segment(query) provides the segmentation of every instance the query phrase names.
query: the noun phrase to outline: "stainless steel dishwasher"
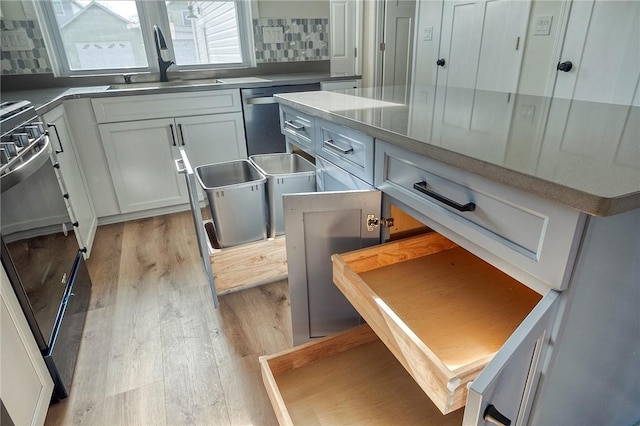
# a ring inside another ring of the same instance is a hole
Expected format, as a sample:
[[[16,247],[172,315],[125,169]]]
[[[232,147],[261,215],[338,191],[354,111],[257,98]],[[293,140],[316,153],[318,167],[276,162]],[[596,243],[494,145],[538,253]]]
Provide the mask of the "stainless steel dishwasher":
[[[246,89],[241,90],[248,155],[286,152],[285,138],[281,132],[279,122],[279,107],[273,96],[274,94],[295,92],[320,91],[320,83],[315,84],[293,85]]]

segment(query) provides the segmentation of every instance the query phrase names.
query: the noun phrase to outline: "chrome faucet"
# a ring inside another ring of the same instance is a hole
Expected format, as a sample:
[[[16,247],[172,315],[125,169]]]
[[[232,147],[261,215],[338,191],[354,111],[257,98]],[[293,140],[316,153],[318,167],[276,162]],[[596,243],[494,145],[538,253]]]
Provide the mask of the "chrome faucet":
[[[167,70],[174,62],[170,60],[164,60],[162,56],[162,52],[168,50],[163,34],[158,25],[154,25],[153,28],[155,45],[160,73],[160,82],[168,82]]]

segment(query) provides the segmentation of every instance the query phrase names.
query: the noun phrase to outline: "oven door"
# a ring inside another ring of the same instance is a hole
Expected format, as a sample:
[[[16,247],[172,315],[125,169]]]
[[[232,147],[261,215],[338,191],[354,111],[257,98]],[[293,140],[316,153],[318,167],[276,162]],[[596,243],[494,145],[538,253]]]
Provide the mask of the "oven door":
[[[79,249],[70,215],[63,198],[52,163],[48,157],[38,169],[25,176],[1,193],[1,210],[0,227],[3,244],[3,265],[13,275],[12,284],[18,295],[26,315],[33,328],[33,322],[37,323],[34,334],[42,349],[48,348],[52,343],[56,322],[60,312],[62,302],[66,294]],[[36,155],[50,157],[49,149],[44,149]]]

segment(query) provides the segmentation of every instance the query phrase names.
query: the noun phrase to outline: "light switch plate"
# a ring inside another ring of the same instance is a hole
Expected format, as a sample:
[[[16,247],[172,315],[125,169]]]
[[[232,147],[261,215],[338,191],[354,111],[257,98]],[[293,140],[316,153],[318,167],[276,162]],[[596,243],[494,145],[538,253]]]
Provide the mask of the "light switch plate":
[[[433,26],[427,26],[426,28],[425,26],[424,32],[423,41],[432,41],[433,35]]]
[[[537,16],[535,20],[534,36],[549,36],[553,17],[551,14],[546,16]]]
[[[275,27],[263,27],[262,29],[263,35],[263,39],[264,43],[284,43],[284,36],[283,27],[277,26]]]

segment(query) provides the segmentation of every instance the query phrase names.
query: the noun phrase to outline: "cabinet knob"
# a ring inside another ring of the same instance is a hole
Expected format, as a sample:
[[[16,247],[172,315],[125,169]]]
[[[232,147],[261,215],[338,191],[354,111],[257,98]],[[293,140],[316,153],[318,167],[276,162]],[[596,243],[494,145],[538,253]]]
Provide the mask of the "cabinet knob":
[[[564,61],[566,62],[558,63],[557,68],[557,70],[565,72],[569,72],[573,67],[573,65],[571,61]]]
[[[446,62],[444,58],[439,58],[436,63],[438,67],[439,66],[442,67],[444,66]]]

